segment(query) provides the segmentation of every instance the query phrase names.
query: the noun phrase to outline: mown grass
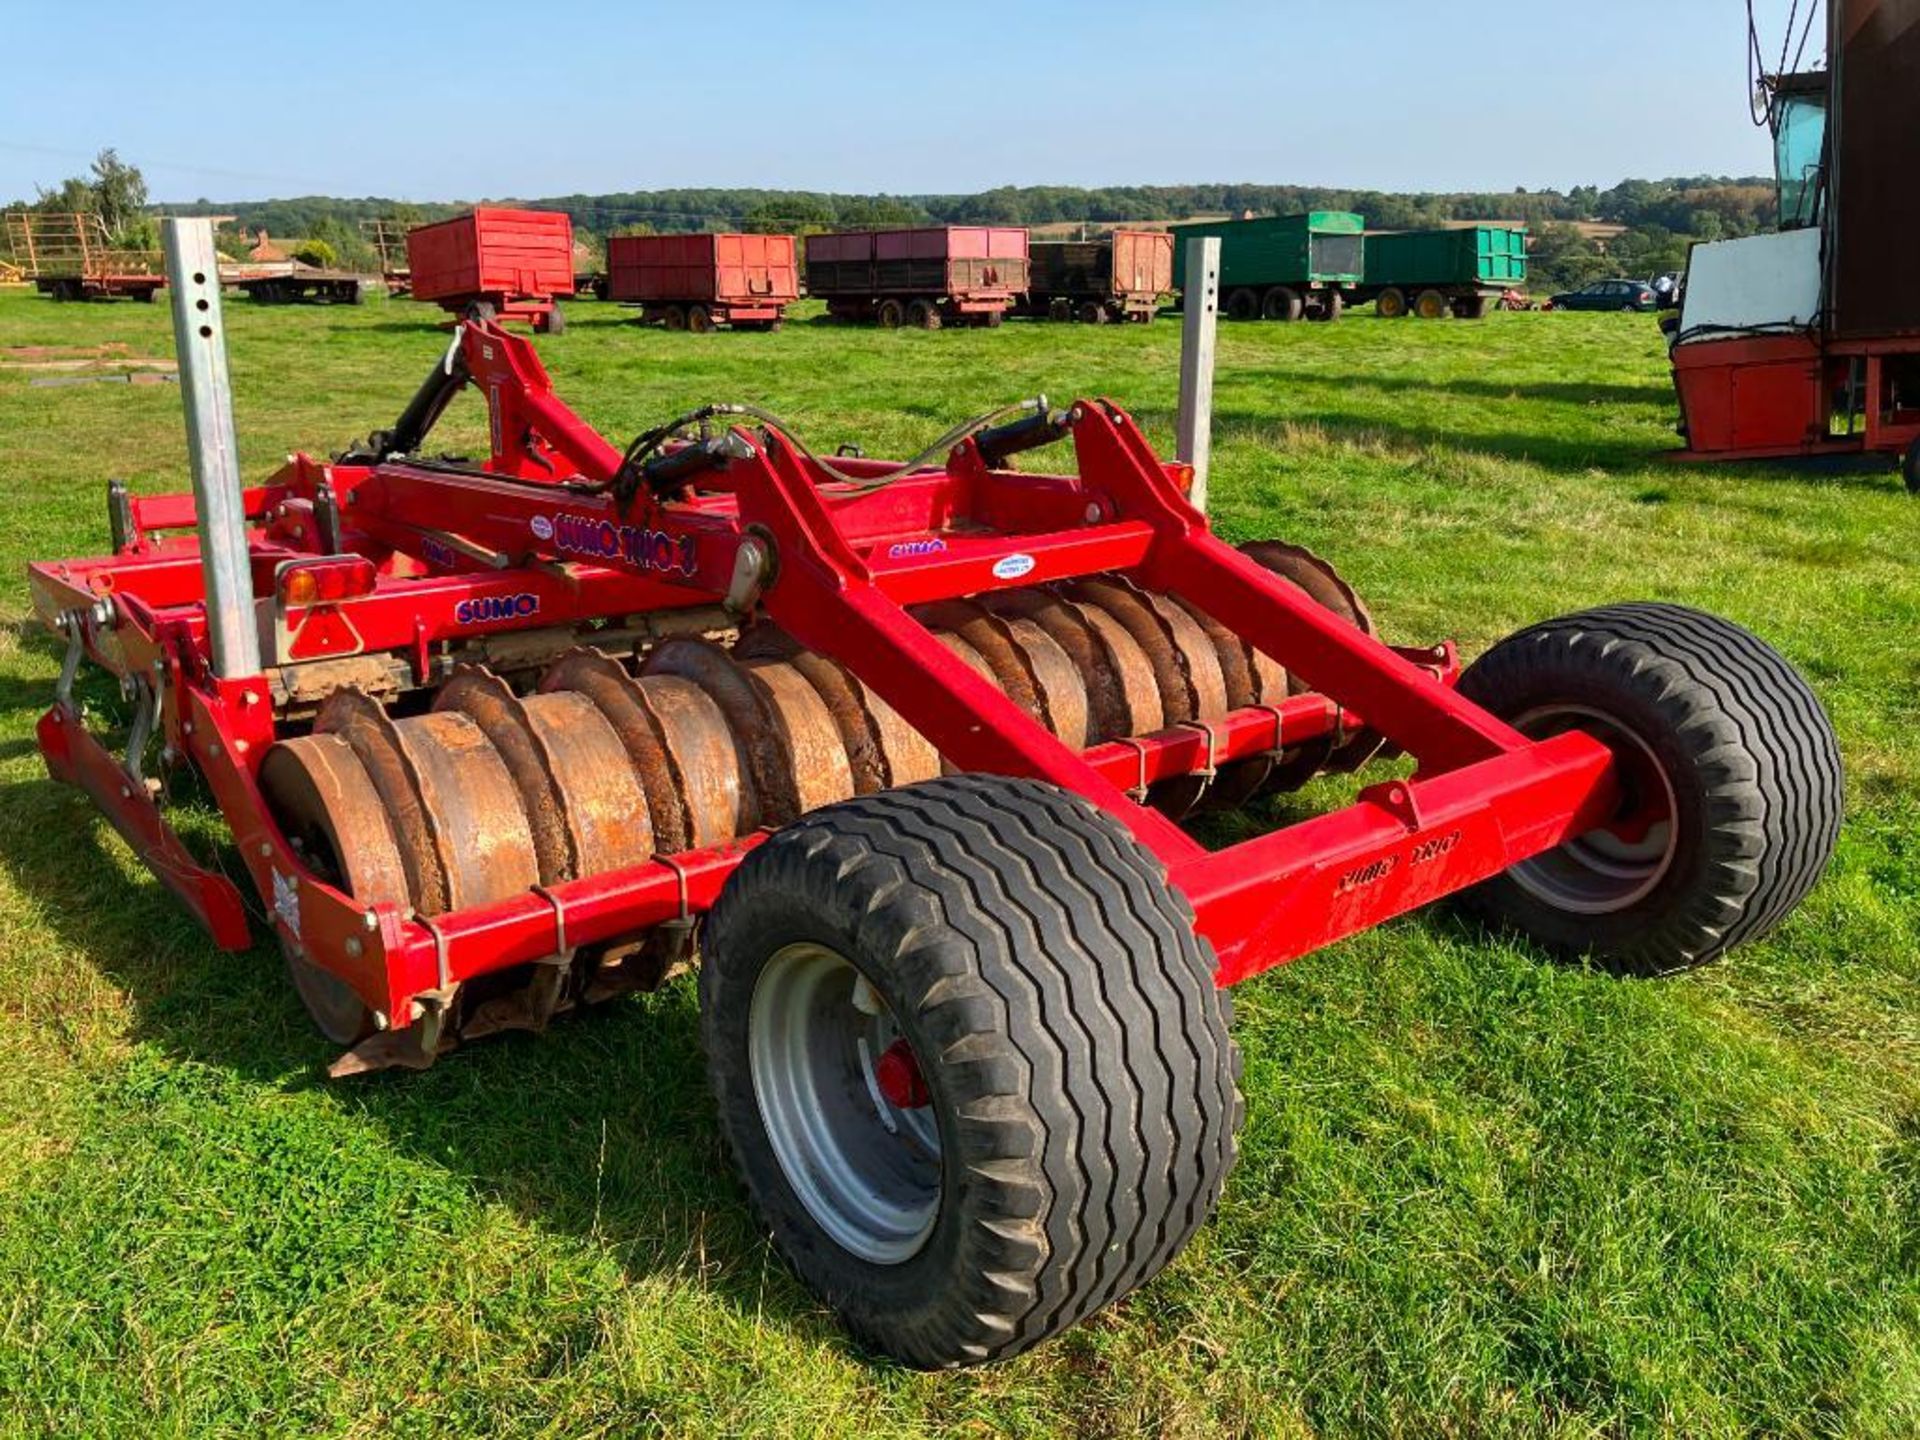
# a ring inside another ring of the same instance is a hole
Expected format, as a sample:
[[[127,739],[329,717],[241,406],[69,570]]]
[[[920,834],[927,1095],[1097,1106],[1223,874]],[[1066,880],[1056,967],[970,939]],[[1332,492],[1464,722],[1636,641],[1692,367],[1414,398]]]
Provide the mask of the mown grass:
[[[0,1431],[72,1435],[387,1434],[1908,1435],[1920,1428],[1920,782],[1917,513],[1886,475],[1695,469],[1659,463],[1673,419],[1657,336],[1644,318],[1506,314],[1477,325],[1378,322],[1362,314],[1332,327],[1233,327],[1222,336],[1214,497],[1227,534],[1282,533],[1337,559],[1396,638],[1458,637],[1470,654],[1528,619],[1629,595],[1719,609],[1762,632],[1810,675],[1839,724],[1849,770],[1849,819],[1833,873],[1778,935],[1707,971],[1655,985],[1608,981],[1432,914],[1398,922],[1242,988],[1237,1028],[1248,1059],[1245,1154],[1216,1222],[1154,1286],[1038,1354],[986,1372],[921,1377],[858,1354],[755,1234],[714,1136],[686,983],[531,1038],[478,1044],[428,1073],[332,1087],[315,1079],[329,1049],[309,1031],[271,950],[214,952],[79,796],[47,782],[31,738],[58,664],[53,646],[24,624],[26,560],[104,547],[103,479],[121,473],[147,491],[185,484],[177,392],[168,387],[29,388],[21,371],[0,374]],[[705,399],[755,399],[786,415],[814,444],[904,454],[955,418],[1027,392],[1112,394],[1169,442],[1178,327],[888,334],[797,324],[778,336],[649,334],[583,304],[566,336],[540,342],[562,391],[614,438]],[[327,450],[392,417],[442,344],[426,309],[250,310],[229,307],[242,459],[256,477],[292,448]],[[167,354],[165,307],[67,306],[0,295],[0,345],[115,342]]]

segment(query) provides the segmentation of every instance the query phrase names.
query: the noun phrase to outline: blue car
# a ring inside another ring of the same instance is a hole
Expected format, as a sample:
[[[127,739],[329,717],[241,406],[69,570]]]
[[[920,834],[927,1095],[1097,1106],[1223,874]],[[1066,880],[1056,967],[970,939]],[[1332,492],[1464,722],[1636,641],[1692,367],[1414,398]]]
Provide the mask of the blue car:
[[[1638,311],[1652,311],[1658,308],[1658,298],[1652,288],[1644,282],[1622,279],[1597,280],[1577,290],[1551,296],[1551,309],[1560,310]]]

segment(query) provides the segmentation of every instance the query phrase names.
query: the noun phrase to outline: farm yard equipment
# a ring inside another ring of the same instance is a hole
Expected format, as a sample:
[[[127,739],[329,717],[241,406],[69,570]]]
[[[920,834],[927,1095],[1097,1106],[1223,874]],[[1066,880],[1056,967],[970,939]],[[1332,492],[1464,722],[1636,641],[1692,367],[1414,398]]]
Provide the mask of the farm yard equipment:
[[[1518,227],[1476,225],[1417,231],[1368,233],[1364,245],[1364,283],[1351,292],[1352,303],[1375,302],[1376,313],[1383,318],[1403,317],[1480,319],[1495,305],[1504,306],[1508,295],[1527,280],[1527,231]]]
[[[177,262],[175,317],[195,461],[194,495],[135,496],[109,486],[112,554],[32,565],[34,605],[68,652],[38,739],[53,776],[84,788],[140,856],[227,949],[250,944],[246,906],[233,880],[192,853],[159,807],[149,751],[200,776],[219,805],[300,994],[323,1032],[348,1049],[335,1071],[426,1065],[458,1042],[656,984],[699,951],[702,1020],[720,1121],[758,1214],[796,1270],[867,1344],[924,1367],[1012,1356],[1147,1282],[1214,1208],[1236,1152],[1238,1065],[1220,989],[1450,893],[1555,948],[1626,973],[1700,964],[1784,918],[1823,870],[1839,825],[1839,761],[1824,713],[1791,667],[1729,622],[1668,605],[1614,605],[1523,629],[1461,673],[1451,646],[1391,647],[1330,565],[1290,543],[1220,541],[1125,410],[1105,399],[1013,405],[952,429],[907,463],[820,454],[775,415],[735,401],[698,407],[615,447],[556,397],[531,341],[470,318],[397,421],[329,462],[302,455],[243,491],[232,467],[217,289],[195,284],[191,255]],[[1397,754],[1412,757],[1335,809],[1210,851],[1177,822]],[[122,755],[88,730],[73,685],[86,661],[119,676],[135,717]],[[434,422],[471,385],[489,406],[491,453],[476,462],[431,453]],[[1066,474],[1012,468],[1016,455],[1070,445]]]
[[[934,330],[946,324],[997,326],[1029,284],[1028,232],[1024,228],[949,226],[807,235],[805,242],[807,293],[826,301],[828,313],[838,320],[875,322],[883,328],[914,327]]]
[[[4,238],[14,266],[44,294],[59,302],[127,297],[150,303],[165,283],[158,253],[114,245],[99,215],[61,212],[15,211],[4,215]]]
[[[1020,312],[1053,320],[1099,324],[1114,321],[1151,322],[1162,296],[1173,290],[1173,238],[1163,231],[1122,230],[1094,240],[1033,242],[1030,246],[1030,286]]]
[[[540,333],[558,333],[565,328],[559,298],[575,294],[571,221],[565,213],[480,206],[463,216],[410,229],[406,238],[408,280],[413,298],[436,303],[453,313],[528,323]]]
[[[786,307],[799,298],[795,237],[788,235],[708,234],[617,236],[608,241],[607,299],[642,306],[641,320],[660,323],[668,329],[704,333],[722,324],[740,330],[778,330]]]
[[[363,304],[371,293],[387,294],[382,278],[309,265],[296,261],[221,265],[219,273],[223,284],[243,292],[256,304]]]
[[[1686,448],[1672,458],[1692,460],[1788,459],[1875,454],[1899,457],[1907,488],[1920,494],[1920,271],[1912,262],[1912,239],[1920,211],[1912,179],[1920,138],[1920,0],[1829,0],[1826,69],[1764,77],[1760,88],[1773,141],[1781,229],[1776,232],[1693,246],[1670,356]]]
[[[1317,211],[1295,215],[1184,223],[1170,227],[1175,238],[1173,287],[1185,291],[1186,240],[1202,235],[1221,239],[1220,309],[1231,320],[1333,320],[1339,318],[1351,289],[1363,281],[1363,217],[1349,212]]]
[[[363,238],[379,259],[382,275],[391,296],[397,297],[410,294],[411,278],[407,262],[407,242],[408,222],[392,217],[376,217],[361,220],[358,225]]]

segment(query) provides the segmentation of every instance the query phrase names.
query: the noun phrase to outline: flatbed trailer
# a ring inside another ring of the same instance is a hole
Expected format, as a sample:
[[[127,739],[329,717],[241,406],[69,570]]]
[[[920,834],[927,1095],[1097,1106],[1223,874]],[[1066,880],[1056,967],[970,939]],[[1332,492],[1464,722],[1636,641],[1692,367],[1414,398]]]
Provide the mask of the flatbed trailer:
[[[1018,311],[1037,318],[1098,324],[1112,321],[1151,322],[1161,298],[1173,290],[1173,237],[1164,231],[1116,230],[1104,237],[1080,241],[1035,242],[1030,245],[1030,287]]]
[[[807,293],[826,301],[829,315],[844,321],[876,323],[885,329],[908,325],[933,330],[950,323],[996,326],[1029,286],[1028,232],[1024,227],[938,226],[811,235],[805,239]]]
[[[1411,314],[1423,319],[1456,318],[1479,319],[1527,278],[1527,233],[1524,227],[1482,225],[1399,232],[1375,232],[1365,235],[1363,283],[1349,293],[1351,304],[1373,302],[1382,318],[1398,318]]]
[[[384,277],[287,262],[274,264],[222,267],[221,284],[245,293],[252,302],[263,304],[363,304],[372,293],[388,294]]]
[[[38,291],[59,302],[127,297],[150,303],[166,282],[158,253],[114,245],[98,215],[69,212],[13,211],[4,216],[4,237],[11,264],[21,277],[32,281]]]
[[[1229,320],[1333,320],[1339,317],[1353,289],[1363,283],[1363,218],[1351,212],[1317,211],[1293,215],[1182,223],[1174,226],[1174,288],[1184,290],[1185,241],[1210,235],[1221,240],[1220,304]]]

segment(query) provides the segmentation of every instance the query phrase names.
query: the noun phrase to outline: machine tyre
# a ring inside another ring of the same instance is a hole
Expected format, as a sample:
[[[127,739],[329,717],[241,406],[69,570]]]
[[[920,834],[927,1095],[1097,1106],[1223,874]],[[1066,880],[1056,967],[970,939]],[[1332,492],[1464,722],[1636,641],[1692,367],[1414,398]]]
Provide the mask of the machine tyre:
[[[1446,318],[1450,312],[1447,299],[1438,289],[1428,289],[1420,292],[1414,302],[1414,312],[1418,318],[1426,320]]]
[[[936,330],[942,327],[942,318],[935,302],[927,299],[915,299],[907,308],[907,323],[914,328],[925,330]]]
[[[1916,437],[1909,445],[1904,454],[1901,468],[1904,481],[1909,494],[1920,495],[1920,437]]]
[[[1103,325],[1109,322],[1110,317],[1105,305],[1100,302],[1091,300],[1082,303],[1079,312],[1079,318],[1082,323],[1094,325]]]
[[[672,332],[684,332],[687,327],[687,314],[683,307],[676,305],[669,305],[661,313],[662,322],[665,329]]]
[[[1517,929],[1558,952],[1624,975],[1653,976],[1701,965],[1772,928],[1797,905],[1827,867],[1843,814],[1841,760],[1830,721],[1804,680],[1783,658],[1751,633],[1725,619],[1670,604],[1630,603],[1595,609],[1532,626],[1499,643],[1464,672],[1459,691],[1531,736],[1546,736],[1576,727],[1604,738],[1619,757],[1623,809],[1614,824],[1527,861],[1463,893],[1462,905],[1485,919]]]
[[[686,328],[688,332],[698,334],[711,333],[715,327],[711,314],[705,306],[696,304],[688,307],[686,311]]]
[[[777,833],[743,861],[708,918],[700,983],[704,1036],[721,1122],[754,1205],[782,1254],[864,1343],[919,1368],[946,1368],[1004,1358],[1029,1348],[1153,1278],[1215,1208],[1235,1154],[1241,1104],[1225,997],[1213,984],[1214,956],[1158,861],[1116,821],[1073,794],[1033,781],[959,774],[828,806]]]
[[[898,329],[905,319],[905,310],[899,300],[890,297],[880,301],[875,312],[876,323],[883,329]]]
[[[1276,286],[1265,293],[1261,305],[1262,318],[1283,322],[1299,321],[1304,312],[1304,299],[1297,291],[1285,286]]]
[[[1253,290],[1242,287],[1228,292],[1225,301],[1224,308],[1227,318],[1234,321],[1250,321],[1257,317],[1260,312],[1260,298]]]
[[[1345,306],[1344,296],[1337,290],[1328,290],[1324,295],[1320,305],[1311,316],[1313,320],[1325,323],[1337,321],[1343,313]]]
[[[557,301],[553,306],[540,317],[540,322],[536,328],[542,333],[550,335],[564,334],[566,327],[566,319],[564,310]]]

